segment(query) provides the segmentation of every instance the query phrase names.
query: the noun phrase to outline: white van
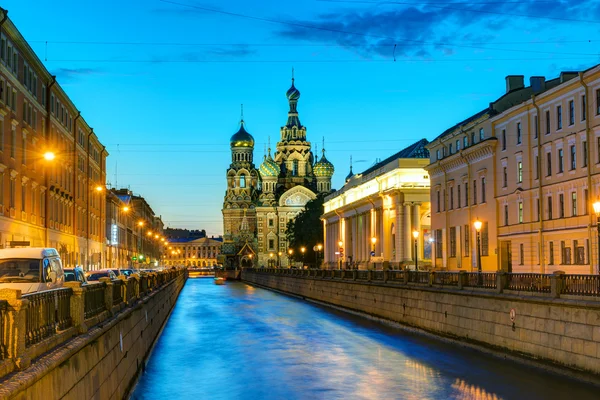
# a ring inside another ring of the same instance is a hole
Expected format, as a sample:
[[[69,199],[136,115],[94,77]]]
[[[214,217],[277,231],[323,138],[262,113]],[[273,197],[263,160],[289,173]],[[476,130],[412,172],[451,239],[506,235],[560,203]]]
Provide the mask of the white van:
[[[11,289],[20,289],[23,294],[27,293],[36,292],[63,287],[64,275],[61,259],[56,249],[50,248],[12,248],[10,249],[0,249],[0,289],[10,288]]]

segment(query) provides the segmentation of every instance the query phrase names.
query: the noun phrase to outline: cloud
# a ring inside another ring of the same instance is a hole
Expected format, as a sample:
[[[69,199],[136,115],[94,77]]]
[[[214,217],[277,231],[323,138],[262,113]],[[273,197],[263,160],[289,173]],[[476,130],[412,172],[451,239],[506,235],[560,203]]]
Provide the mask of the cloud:
[[[104,72],[100,69],[92,68],[60,68],[52,71],[53,75],[56,75],[58,79],[64,82],[71,82],[83,77],[102,74]]]
[[[466,47],[471,51],[501,36],[504,30],[515,27],[538,31],[531,28],[539,24],[544,29],[549,29],[555,24],[569,22],[553,21],[546,19],[524,19],[515,15],[529,15],[538,17],[565,18],[589,20],[600,19],[600,2],[593,0],[562,0],[540,4],[539,0],[526,0],[519,3],[486,2],[465,4],[463,0],[457,3],[442,3],[438,6],[432,5],[406,5],[382,3],[368,9],[344,8],[331,12],[320,14],[311,20],[297,20],[275,32],[276,36],[294,40],[324,43],[333,43],[366,57],[381,56],[392,59],[393,55],[392,47],[396,44],[395,58],[408,57],[431,58],[433,54],[450,57],[455,54],[461,42],[468,43]],[[475,41],[478,45],[470,46]]]

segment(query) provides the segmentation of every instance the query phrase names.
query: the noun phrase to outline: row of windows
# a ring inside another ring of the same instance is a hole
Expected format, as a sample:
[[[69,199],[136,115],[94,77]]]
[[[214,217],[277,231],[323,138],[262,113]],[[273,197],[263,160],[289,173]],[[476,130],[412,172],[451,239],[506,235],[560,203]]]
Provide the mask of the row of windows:
[[[3,34],[0,39],[0,58],[10,72],[11,71],[16,77],[18,70],[18,59],[19,55],[13,44]]]
[[[465,182],[462,186],[461,184],[456,185],[456,208],[466,207],[469,206],[469,183]],[[444,188],[443,193],[443,198],[442,200],[440,190],[436,191],[436,212],[446,211],[446,191]],[[486,177],[481,177],[479,181],[480,183],[480,192],[481,196],[479,199],[479,204],[486,203]],[[448,206],[448,210],[453,210],[455,207],[455,187],[451,186],[449,189]],[[478,197],[477,180],[472,180],[472,205],[478,205]],[[461,187],[465,189],[461,194]],[[464,193],[464,199],[462,196]]]
[[[460,231],[460,227],[450,227],[448,233],[447,239],[448,249],[448,256],[452,258],[457,257],[457,243],[463,243],[463,245],[461,253],[463,257],[469,257],[471,250],[476,250],[470,248],[470,236],[472,233],[472,229],[469,224],[462,227],[462,236],[463,241],[461,242],[458,233]],[[481,243],[480,251],[482,256],[489,256],[489,246],[488,223],[484,222],[481,229],[480,235]],[[434,233],[435,248],[436,258],[443,258],[443,246],[441,245],[443,241],[442,230],[437,228]],[[472,244],[476,246],[476,242]]]
[[[547,196],[546,219],[550,220],[558,218],[564,218],[567,216],[565,212],[565,206],[566,206],[564,193],[560,193],[558,196],[558,204],[557,213],[554,212],[554,200],[553,196]],[[578,199],[577,192],[574,191],[570,193],[569,216],[574,217],[588,214],[588,190],[584,188],[584,199],[582,207],[582,211],[578,209]],[[517,223],[524,223],[523,212],[523,208],[524,206],[522,201],[517,201]],[[533,214],[534,222],[539,221],[540,215],[540,204],[539,199],[536,199],[535,204],[535,213]],[[504,216],[503,221],[505,226],[510,225],[509,214],[509,204],[504,204]]]
[[[442,149],[436,149],[436,160],[439,160],[445,157],[453,154],[461,150],[461,140],[457,139],[455,143],[455,147],[453,147],[453,143],[449,143],[447,147],[442,147]],[[476,144],[476,135],[474,131],[470,133],[470,141],[468,135],[463,136],[462,141],[462,147],[463,149],[475,144]],[[483,128],[479,128],[479,142],[485,139],[485,132]]]

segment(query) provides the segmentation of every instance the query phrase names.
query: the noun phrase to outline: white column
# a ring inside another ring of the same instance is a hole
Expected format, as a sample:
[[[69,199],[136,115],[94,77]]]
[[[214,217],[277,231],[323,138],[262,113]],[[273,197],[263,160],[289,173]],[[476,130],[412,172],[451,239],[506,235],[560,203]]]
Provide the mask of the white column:
[[[395,226],[396,240],[396,254],[395,261],[398,262],[404,260],[405,254],[405,249],[403,244],[402,239],[404,232],[404,223],[405,219],[404,208],[401,204],[397,203],[396,206],[396,222]]]
[[[412,229],[419,232],[419,236],[418,253],[419,259],[422,259],[423,251],[423,246],[421,245],[423,237],[423,233],[421,232],[420,213],[420,207],[421,207],[420,203],[417,203],[412,206]],[[412,232],[411,231],[411,238],[415,239],[412,236]],[[414,241],[413,243],[413,250],[414,248]]]
[[[411,205],[406,202],[404,206],[404,210],[405,218],[403,228],[404,236],[403,234],[404,257],[404,261],[410,261],[413,259],[412,252],[412,234],[411,209]]]

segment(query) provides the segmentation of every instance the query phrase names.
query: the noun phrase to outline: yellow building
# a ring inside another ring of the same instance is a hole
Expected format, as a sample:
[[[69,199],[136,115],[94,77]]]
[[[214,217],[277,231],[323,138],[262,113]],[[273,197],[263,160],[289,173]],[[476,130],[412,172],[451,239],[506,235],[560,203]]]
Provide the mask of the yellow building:
[[[106,173],[106,150],[57,81],[46,69],[9,18],[3,19],[7,11],[0,9],[2,22],[0,26],[0,247],[23,245],[55,247],[58,251],[67,267],[80,264],[94,268],[101,267],[105,233],[105,208],[104,193]],[[51,152],[56,157],[48,161],[43,155]]]
[[[178,265],[183,265],[191,267],[212,267],[217,265],[217,258],[220,253],[220,248],[222,244],[222,238],[213,238],[204,237],[202,238],[170,238],[164,254],[165,265],[177,266]]]
[[[417,232],[417,261],[419,268],[428,268],[431,264],[430,224],[429,177],[424,168],[428,163],[427,140],[422,140],[369,168],[362,173],[354,175],[350,173],[343,187],[325,198],[323,219],[324,229],[324,268],[397,268],[415,264],[415,239],[412,232]]]
[[[599,197],[600,165],[600,66],[583,72],[562,72],[558,78],[547,80],[543,77],[530,77],[530,86],[524,87],[524,76],[507,76],[507,93],[482,112],[456,125],[430,143],[431,163],[428,167],[432,182],[432,227],[436,233],[434,257],[436,268],[477,270],[476,234],[473,224],[475,220],[481,220],[481,264],[483,270],[550,273],[558,269],[570,273],[597,273],[598,257],[596,218],[592,211],[592,202]]]

